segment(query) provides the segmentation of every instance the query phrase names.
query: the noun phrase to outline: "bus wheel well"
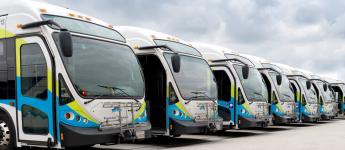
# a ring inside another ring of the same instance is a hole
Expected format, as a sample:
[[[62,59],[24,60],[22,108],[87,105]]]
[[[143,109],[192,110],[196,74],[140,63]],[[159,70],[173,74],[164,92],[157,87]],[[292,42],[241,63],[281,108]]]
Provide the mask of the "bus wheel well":
[[[0,118],[2,118],[2,121],[9,123],[8,124],[9,129],[10,127],[11,137],[13,137],[11,141],[12,144],[9,145],[13,145],[9,147],[13,148],[17,146],[17,142],[15,141],[17,141],[16,130],[13,120],[8,111],[7,112],[4,108],[0,107]]]

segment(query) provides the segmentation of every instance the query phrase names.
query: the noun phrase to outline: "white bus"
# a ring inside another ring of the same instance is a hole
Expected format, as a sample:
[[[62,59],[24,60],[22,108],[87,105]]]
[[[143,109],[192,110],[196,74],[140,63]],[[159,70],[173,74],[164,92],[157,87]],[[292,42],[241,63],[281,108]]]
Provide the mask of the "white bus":
[[[319,96],[318,98],[319,100],[321,119],[326,120],[334,119],[338,111],[336,106],[338,105],[336,100],[334,96],[334,93],[332,88],[327,81],[326,81],[321,77],[317,75],[311,75],[312,79],[311,80],[314,85],[318,91],[319,92]]]
[[[337,107],[338,113],[337,111],[337,116],[339,115],[343,116],[345,112],[345,83],[343,81],[330,78],[325,78],[325,79],[331,86],[334,93],[334,96],[336,100],[338,105]]]
[[[283,73],[287,75],[289,79],[291,84],[291,86],[292,90],[293,88],[296,105],[297,122],[317,122],[320,118],[319,106],[318,99],[318,95],[314,85],[313,87],[312,84],[310,80],[311,76],[301,71],[290,66],[278,63],[272,63],[277,66],[281,69]]]
[[[200,52],[204,58],[208,61],[216,78],[218,89],[218,110],[219,114],[223,119],[223,127],[226,129],[237,129],[253,127],[265,127],[268,125],[270,118],[268,107],[269,107],[268,101],[268,92],[260,73],[248,59],[229,49],[213,45],[201,43],[192,43]]]
[[[145,86],[140,65],[132,49],[126,42],[125,38],[110,25],[93,17],[68,9],[34,1],[26,0],[1,0],[0,5],[0,134],[0,149],[6,148],[11,149],[15,147],[30,146],[58,148],[81,146],[108,143],[113,143],[122,138],[144,138],[146,130],[150,129],[150,125],[147,120],[144,97]]]
[[[295,106],[294,95],[292,89],[290,88],[290,84],[289,80],[285,74],[283,74],[281,70],[270,62],[268,60],[254,56],[245,54],[241,54],[250,60],[260,72],[266,84],[268,91],[268,100],[270,104],[270,113],[272,117],[272,124],[278,124],[295,122],[297,118],[295,111]]]
[[[211,70],[206,61],[202,58],[200,53],[193,47],[186,42],[173,36],[158,32],[146,29],[126,26],[115,28],[123,34],[130,44],[135,48],[135,52],[141,64],[145,76],[146,92],[146,100],[148,108],[148,117],[152,125],[152,136],[159,136],[159,135],[176,137],[182,134],[205,132],[209,130],[215,131],[221,129],[222,120],[217,113],[217,91],[216,82]]]

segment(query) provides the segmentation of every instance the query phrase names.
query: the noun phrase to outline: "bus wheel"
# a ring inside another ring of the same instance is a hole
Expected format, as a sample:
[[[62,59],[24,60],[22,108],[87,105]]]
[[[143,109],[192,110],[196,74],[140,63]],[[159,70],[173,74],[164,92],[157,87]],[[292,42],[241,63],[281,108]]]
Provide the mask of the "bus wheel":
[[[5,114],[0,114],[0,149],[14,149],[15,137],[14,128],[10,122],[10,121],[7,116],[3,115]]]

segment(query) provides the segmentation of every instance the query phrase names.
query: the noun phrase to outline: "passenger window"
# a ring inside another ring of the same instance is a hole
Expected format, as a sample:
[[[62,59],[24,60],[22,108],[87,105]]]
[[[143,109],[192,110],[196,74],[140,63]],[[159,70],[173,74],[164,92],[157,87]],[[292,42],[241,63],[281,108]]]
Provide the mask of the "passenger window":
[[[4,56],[4,50],[5,52],[4,47],[4,40],[0,40],[0,56]]]
[[[241,90],[240,89],[239,87],[237,93],[238,91],[238,104],[241,105],[245,103],[245,99],[244,98]]]
[[[65,82],[61,76],[59,78],[59,103],[60,105],[64,105],[69,103],[73,101],[74,101],[74,100],[67,87]]]
[[[23,132],[29,134],[37,134],[44,135],[48,134],[48,117],[44,112],[40,111],[40,110],[28,105],[24,105],[22,106],[23,124]]]
[[[38,44],[26,44],[21,47],[21,91],[24,96],[41,99],[42,100],[46,100],[47,98],[48,93],[47,76],[47,63],[43,54],[42,50]]]
[[[7,67],[6,58],[4,50],[5,49],[4,46],[4,40],[0,40],[0,99],[6,99],[7,97]]]

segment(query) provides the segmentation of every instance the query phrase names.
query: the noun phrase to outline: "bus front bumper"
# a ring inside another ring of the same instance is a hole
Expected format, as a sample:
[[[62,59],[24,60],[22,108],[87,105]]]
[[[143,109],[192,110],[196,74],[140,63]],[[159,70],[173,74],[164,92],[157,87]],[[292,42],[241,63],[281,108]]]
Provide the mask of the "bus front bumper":
[[[328,113],[330,114],[321,114],[321,119],[324,120],[329,120],[334,118],[336,116],[332,113]]]
[[[291,123],[296,122],[297,118],[296,116],[285,116],[287,115],[282,116],[274,115],[273,120],[274,118],[274,122],[279,124],[284,123]]]
[[[72,147],[83,146],[99,144],[116,143],[120,142],[117,140],[121,139],[125,140],[130,138],[133,139],[138,139],[147,138],[151,137],[151,133],[150,131],[151,127],[151,123],[145,123],[139,127],[135,127],[135,129],[133,130],[126,130],[122,129],[122,132],[120,127],[103,130],[101,130],[98,128],[87,128],[75,127],[64,124],[60,124],[61,134],[64,137],[61,137],[61,142],[63,147]]]
[[[261,118],[245,118],[241,116],[239,116],[239,122],[238,124],[239,128],[244,128],[259,127],[263,127],[263,128],[268,126],[269,122],[269,117]]]
[[[305,122],[318,122],[316,121],[320,120],[320,115],[303,115],[302,121]]]
[[[170,124],[169,128],[171,132],[169,133],[172,135],[190,134],[197,133],[202,133],[213,132],[224,129],[223,128],[223,123],[222,119],[209,121],[196,121],[198,122],[192,121],[184,121],[172,119],[170,119]]]

